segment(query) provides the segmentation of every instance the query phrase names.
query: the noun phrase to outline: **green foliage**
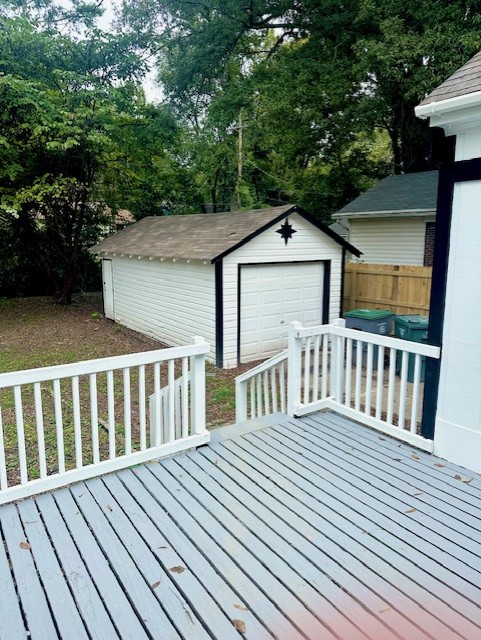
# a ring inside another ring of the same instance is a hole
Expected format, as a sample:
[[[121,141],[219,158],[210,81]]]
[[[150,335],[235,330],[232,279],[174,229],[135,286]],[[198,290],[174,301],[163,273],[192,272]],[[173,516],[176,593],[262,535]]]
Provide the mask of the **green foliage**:
[[[332,0],[262,0],[240,3],[235,0],[204,0],[200,3],[177,0],[146,0],[140,5],[132,0],[124,0],[124,23],[131,28],[146,33],[153,28],[160,47],[160,76],[168,98],[190,133],[192,144],[190,160],[202,197],[214,202],[240,192],[245,206],[296,200],[324,218],[386,173],[423,170],[435,167],[430,156],[428,125],[415,118],[414,108],[422,98],[480,48],[480,0],[438,0],[432,3],[405,0],[348,0],[341,4]],[[242,155],[243,159],[242,176],[235,175],[239,166],[239,113],[246,113]]]

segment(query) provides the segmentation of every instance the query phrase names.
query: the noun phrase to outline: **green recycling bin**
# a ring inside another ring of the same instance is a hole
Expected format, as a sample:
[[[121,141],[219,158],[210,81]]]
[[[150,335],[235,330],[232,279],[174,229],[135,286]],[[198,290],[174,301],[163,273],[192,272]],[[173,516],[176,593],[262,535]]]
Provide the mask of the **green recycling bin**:
[[[345,313],[344,318],[346,321],[346,328],[373,333],[379,335],[386,335],[391,333],[395,314],[389,310],[375,309],[357,309]],[[363,342],[362,349],[362,356],[361,360],[363,369],[367,366],[367,344]],[[354,342],[353,349],[353,364],[356,365],[357,361],[357,346]],[[374,344],[373,353],[373,362],[376,363],[378,355],[378,347]]]
[[[429,318],[425,316],[414,314],[412,315],[400,315],[394,318],[395,332],[395,337],[406,340],[422,343],[426,343],[427,341]],[[415,355],[411,353],[408,358],[408,376],[407,378],[410,383],[414,382]],[[425,356],[421,356],[421,382],[424,382],[425,370]],[[397,372],[399,373],[401,369],[402,359],[402,353],[397,352]]]

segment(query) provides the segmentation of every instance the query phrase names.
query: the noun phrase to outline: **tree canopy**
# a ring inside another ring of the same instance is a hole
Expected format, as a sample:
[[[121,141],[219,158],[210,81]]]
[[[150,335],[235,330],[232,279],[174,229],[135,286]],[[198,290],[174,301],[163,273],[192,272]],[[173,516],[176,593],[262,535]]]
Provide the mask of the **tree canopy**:
[[[5,0],[0,9],[0,293],[52,292],[67,302],[74,288],[85,286],[93,267],[85,249],[110,228],[116,209],[128,209],[137,217],[229,209],[244,209],[295,201],[326,222],[332,213],[386,174],[435,169],[427,123],[415,119],[414,108],[426,94],[471,57],[480,48],[480,0],[434,0],[428,3],[411,0],[232,0],[123,0],[114,31],[104,32],[97,26],[102,4],[74,0],[68,10],[53,0]],[[149,64],[158,69],[158,103],[148,103],[141,83]]]

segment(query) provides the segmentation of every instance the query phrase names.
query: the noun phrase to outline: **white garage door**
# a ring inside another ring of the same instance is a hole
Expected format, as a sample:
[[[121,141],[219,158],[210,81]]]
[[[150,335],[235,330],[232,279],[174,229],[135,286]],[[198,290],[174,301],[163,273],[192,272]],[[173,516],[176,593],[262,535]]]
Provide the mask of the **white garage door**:
[[[324,265],[321,261],[313,263],[289,263],[260,265],[245,265],[241,266],[240,319],[240,351],[241,363],[272,356],[287,347],[287,339],[288,323],[297,320],[307,324],[322,324]]]

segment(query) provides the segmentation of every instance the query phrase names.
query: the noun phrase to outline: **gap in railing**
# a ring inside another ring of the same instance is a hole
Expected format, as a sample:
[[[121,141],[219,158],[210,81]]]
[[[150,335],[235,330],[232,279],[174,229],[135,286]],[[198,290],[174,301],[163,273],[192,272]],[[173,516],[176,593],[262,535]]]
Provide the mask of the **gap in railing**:
[[[158,385],[161,390],[169,385],[169,361],[157,365],[152,364],[142,365],[145,372],[144,402],[140,402],[139,378],[141,367],[131,366],[124,384],[124,369],[114,370],[111,374],[104,372],[95,374],[96,388],[96,409],[91,405],[91,375],[78,375],[78,401],[72,387],[72,378],[65,378],[56,383],[52,381],[21,385],[21,402],[28,480],[39,479],[41,472],[41,456],[37,430],[39,397],[41,401],[46,476],[57,473],[64,467],[65,471],[77,468],[79,457],[83,466],[106,460],[124,455],[127,447],[134,452],[143,449],[154,445],[150,415],[149,398],[155,391],[156,365],[158,368]],[[18,485],[21,481],[21,447],[18,440],[14,387],[0,389],[0,405],[8,486]],[[176,403],[174,437],[181,437],[182,425],[190,424],[190,415],[184,418],[185,406],[180,400]],[[59,402],[56,409],[55,395],[59,390],[61,398],[61,416],[64,462],[59,461],[59,439],[58,434]],[[178,379],[186,369],[186,363],[177,358],[170,374],[171,378]],[[76,447],[75,420],[79,420],[81,448]],[[130,437],[126,442],[126,427],[130,423]],[[145,425],[145,435],[141,435],[141,422]],[[109,375],[114,388],[109,390]],[[34,399],[37,392],[37,407]],[[96,441],[98,437],[98,455]]]

